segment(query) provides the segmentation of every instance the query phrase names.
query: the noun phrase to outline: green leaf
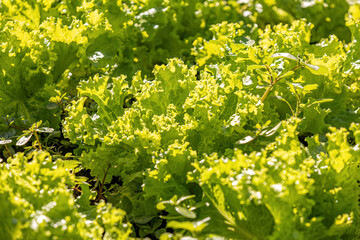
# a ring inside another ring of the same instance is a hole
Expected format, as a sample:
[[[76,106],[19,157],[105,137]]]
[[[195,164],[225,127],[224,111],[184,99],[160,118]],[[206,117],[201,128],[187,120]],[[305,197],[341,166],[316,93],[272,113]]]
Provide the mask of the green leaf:
[[[5,140],[0,140],[0,145],[4,145],[9,144],[13,141],[11,139],[7,139]]]
[[[288,87],[289,85],[289,90],[295,95],[297,95],[297,92],[295,87],[293,83],[287,82]]]
[[[145,224],[150,222],[155,216],[139,216],[141,217],[136,217],[132,219],[135,223],[141,224]]]
[[[256,136],[246,136],[245,138],[237,141],[236,143],[239,144],[244,144],[254,141],[256,138]]]
[[[247,65],[247,70],[251,70],[262,69],[266,69],[265,65],[249,65],[248,67]]]
[[[184,229],[192,232],[196,229],[195,228],[192,223],[192,222],[187,221],[183,222],[173,221],[171,221],[167,223],[167,227],[169,228],[180,229]]]
[[[158,210],[164,210],[166,208],[165,205],[166,204],[174,205],[174,201],[172,200],[165,200],[167,201],[162,201],[157,204],[156,206]]]
[[[309,107],[315,104],[319,104],[324,103],[331,102],[335,99],[321,99],[317,100],[313,102],[312,102],[308,105],[305,107]]]
[[[191,232],[200,232],[208,225],[207,222],[212,218],[208,217],[196,222],[192,222],[186,221],[184,222],[170,221],[167,225],[168,228],[181,229],[187,230]]]
[[[280,122],[275,126],[271,129],[266,131],[264,131],[260,134],[262,135],[266,135],[264,136],[269,137],[275,134],[280,127],[282,123],[282,121]]]
[[[275,58],[284,58],[295,61],[298,61],[298,58],[289,53],[276,53],[274,54],[270,57]]]
[[[329,72],[328,68],[325,68],[327,67],[321,65],[319,66],[309,64],[305,63],[304,62],[305,67],[312,73],[316,75],[327,75]]]
[[[53,128],[45,127],[40,127],[42,128],[37,128],[36,131],[39,132],[50,133],[54,132],[54,129]]]
[[[191,199],[195,197],[195,195],[191,195],[187,196],[183,196],[178,199],[176,203],[178,205],[182,202],[186,200]]]
[[[179,206],[175,206],[175,208],[176,212],[177,212],[181,215],[187,218],[192,218],[192,219],[196,218],[196,213],[192,211],[191,211],[186,208]]]
[[[318,84],[307,84],[309,85],[305,85],[303,88],[304,91],[307,92],[307,93],[313,91],[311,90],[316,90],[318,88]]]
[[[17,140],[16,146],[22,146],[26,144],[31,138],[33,134],[31,133],[32,134],[22,136],[18,141]]]
[[[280,78],[285,78],[290,76],[294,74],[294,71],[289,71],[279,77]]]
[[[46,107],[46,108],[50,110],[59,108],[59,105],[57,103],[51,102],[47,104]]]

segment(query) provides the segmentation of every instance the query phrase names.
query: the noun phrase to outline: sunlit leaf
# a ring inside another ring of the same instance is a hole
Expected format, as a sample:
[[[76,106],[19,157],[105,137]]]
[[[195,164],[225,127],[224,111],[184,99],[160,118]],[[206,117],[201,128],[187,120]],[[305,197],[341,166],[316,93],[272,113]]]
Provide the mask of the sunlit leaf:
[[[45,127],[40,127],[42,128],[37,128],[36,131],[39,132],[49,133],[54,132],[54,129],[53,128]]]
[[[200,232],[208,225],[207,223],[212,219],[209,217],[207,217],[203,219],[195,222],[185,221],[184,222],[170,221],[167,225],[168,228],[181,229],[187,230],[191,232]]]
[[[289,53],[276,53],[274,54],[270,57],[275,58],[284,58],[295,61],[298,61],[298,58],[297,58],[291,54]]]
[[[31,134],[23,136],[17,141],[16,146],[22,146],[26,144],[31,138],[33,134]]]
[[[159,210],[164,210],[166,207],[164,203],[165,202],[159,202],[158,204],[157,202],[156,208]]]
[[[319,66],[309,64],[305,63],[304,62],[305,67],[312,73],[316,75],[325,75],[329,73],[328,67],[327,69],[326,67],[321,65]]]
[[[251,142],[256,139],[256,136],[246,136],[245,138],[238,141],[237,140],[237,144],[245,144]]]
[[[278,124],[271,129],[265,132],[264,135],[267,137],[269,137],[276,133],[277,131],[280,127],[282,123],[283,122],[279,122]]]
[[[4,145],[9,144],[13,141],[11,139],[7,139],[5,140],[0,140],[0,145]]]
[[[182,202],[186,200],[191,199],[195,197],[195,195],[190,195],[188,196],[183,196],[181,197],[177,200],[176,204],[180,204]]]
[[[284,78],[285,78],[290,76],[294,74],[294,71],[289,71],[287,72],[279,77]]]
[[[307,84],[309,85],[305,85],[303,88],[304,91],[309,92],[318,88],[318,84]]]
[[[180,206],[176,206],[175,209],[179,214],[185,217],[190,218],[196,218],[196,213],[192,211],[191,211],[186,208]]]

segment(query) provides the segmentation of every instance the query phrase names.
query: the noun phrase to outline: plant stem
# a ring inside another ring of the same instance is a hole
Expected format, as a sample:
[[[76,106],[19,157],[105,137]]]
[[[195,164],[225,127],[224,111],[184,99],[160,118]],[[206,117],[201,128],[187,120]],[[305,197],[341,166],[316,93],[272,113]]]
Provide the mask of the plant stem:
[[[273,82],[273,76],[270,69],[268,65],[265,65],[266,69],[268,72],[270,76],[270,83],[272,86]]]
[[[104,177],[100,186],[98,198],[98,201],[100,201],[102,197],[102,191],[105,181],[109,168],[110,170],[111,165],[109,165],[105,172]]]
[[[40,151],[41,150],[42,152],[42,149],[43,151],[42,146],[39,139],[38,135],[36,131],[34,131],[34,135],[38,143]]]
[[[304,66],[300,64],[298,64],[298,65],[291,69],[290,71],[295,71],[300,68]]]
[[[269,67],[266,65],[265,65],[268,72],[269,72],[270,76],[270,86],[267,88],[260,101],[263,102],[264,102],[264,101],[275,84],[281,79],[283,78],[281,76],[276,78],[274,79],[276,80],[274,80]],[[298,64],[298,65],[291,69],[290,71],[294,71],[293,72],[302,67],[304,66],[300,64]]]
[[[13,156],[11,152],[5,143],[5,148],[8,154],[8,155],[12,157]]]
[[[264,101],[271,90],[273,86],[274,85],[270,85],[266,90],[261,99],[261,102],[265,102]]]

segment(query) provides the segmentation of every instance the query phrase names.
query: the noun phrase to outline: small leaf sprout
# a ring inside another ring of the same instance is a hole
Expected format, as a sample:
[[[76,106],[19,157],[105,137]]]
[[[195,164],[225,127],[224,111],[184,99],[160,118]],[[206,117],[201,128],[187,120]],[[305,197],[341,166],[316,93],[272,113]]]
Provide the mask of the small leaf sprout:
[[[26,144],[31,138],[34,135],[36,139],[36,140],[34,143],[35,147],[37,145],[41,151],[42,150],[43,150],[38,134],[38,132],[47,133],[51,133],[55,130],[53,128],[43,127],[39,128],[42,123],[42,121],[38,121],[40,122],[35,123],[27,130],[23,131],[23,133],[18,139],[16,146],[22,146]]]

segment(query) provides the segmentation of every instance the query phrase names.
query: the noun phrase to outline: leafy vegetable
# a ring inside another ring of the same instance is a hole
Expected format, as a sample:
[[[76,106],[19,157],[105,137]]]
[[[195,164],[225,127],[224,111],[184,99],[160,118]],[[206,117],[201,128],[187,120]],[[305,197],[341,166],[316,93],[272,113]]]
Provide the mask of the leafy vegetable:
[[[102,0],[80,1],[66,0],[62,1],[6,0],[0,4],[0,150],[0,177],[2,184],[0,191],[0,239],[130,239],[134,238],[171,239],[354,239],[360,238],[359,225],[360,137],[359,4],[351,1],[285,1],[281,0],[237,1],[208,0],[160,1],[156,0],[108,1]]]

